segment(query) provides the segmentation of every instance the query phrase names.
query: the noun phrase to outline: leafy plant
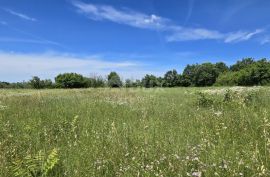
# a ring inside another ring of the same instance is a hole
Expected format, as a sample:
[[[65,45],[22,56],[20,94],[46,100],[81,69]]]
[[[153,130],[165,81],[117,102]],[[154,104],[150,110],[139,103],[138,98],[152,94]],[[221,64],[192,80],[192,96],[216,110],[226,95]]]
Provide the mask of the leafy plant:
[[[196,93],[198,94],[197,101],[198,106],[207,107],[211,106],[212,104],[213,106],[214,100],[208,96],[204,93],[200,92]]]
[[[22,159],[17,160],[12,164],[11,169],[14,177],[43,177],[47,176],[54,171],[59,163],[59,158],[58,151],[55,147],[47,156],[44,151],[40,151],[34,156],[28,155]]]

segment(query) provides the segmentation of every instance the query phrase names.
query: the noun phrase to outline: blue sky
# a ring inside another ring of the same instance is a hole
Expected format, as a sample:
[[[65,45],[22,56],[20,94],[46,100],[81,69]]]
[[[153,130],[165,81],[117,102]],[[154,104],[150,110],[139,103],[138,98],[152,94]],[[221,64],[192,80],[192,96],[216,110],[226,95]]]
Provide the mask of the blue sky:
[[[269,13],[270,5],[269,0],[169,0],[73,0],[0,0],[0,81],[18,81],[27,80],[36,74],[42,78],[54,78],[58,73],[69,72],[77,72],[87,76],[98,74],[104,76],[111,71],[118,71],[123,78],[140,78],[147,73],[162,75],[168,70],[175,69],[181,73],[186,64],[223,61],[229,65],[244,57],[252,57],[257,59],[265,57],[269,59],[270,43],[270,17]]]

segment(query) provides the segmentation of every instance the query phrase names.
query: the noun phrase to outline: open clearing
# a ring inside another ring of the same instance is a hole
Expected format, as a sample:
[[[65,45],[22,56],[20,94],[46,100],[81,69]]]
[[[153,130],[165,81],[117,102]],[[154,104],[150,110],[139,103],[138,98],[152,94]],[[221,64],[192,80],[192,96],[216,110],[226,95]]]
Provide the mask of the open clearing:
[[[237,87],[227,88],[189,88],[125,89],[98,89],[50,90],[0,90],[0,176],[6,177],[13,176],[68,176],[73,177],[96,176],[194,176],[270,176],[270,89],[266,87],[257,87],[247,88]]]

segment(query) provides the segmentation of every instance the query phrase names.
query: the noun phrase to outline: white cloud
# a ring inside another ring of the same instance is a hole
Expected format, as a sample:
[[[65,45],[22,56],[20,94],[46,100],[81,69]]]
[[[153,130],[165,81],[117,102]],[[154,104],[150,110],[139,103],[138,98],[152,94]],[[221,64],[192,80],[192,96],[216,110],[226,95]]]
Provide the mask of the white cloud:
[[[0,24],[5,26],[6,24],[7,26],[7,22],[5,21],[0,21]]]
[[[263,32],[265,31],[262,29],[258,29],[253,32],[248,32],[240,31],[233,33],[228,34],[225,39],[225,41],[226,43],[235,42],[245,41],[248,40],[253,37],[253,36]]]
[[[28,16],[24,14],[17,12],[14,11],[10,9],[5,9],[6,12],[10,13],[10,14],[18,17],[22,19],[35,22],[36,21],[38,21],[36,19]]]
[[[128,60],[123,60],[118,62],[110,61],[102,59],[98,59],[90,56],[88,57],[78,57],[66,54],[51,53],[37,54],[24,54],[14,53],[0,52],[0,80],[10,81],[17,81],[28,80],[32,76],[37,75],[43,78],[54,78],[57,74],[67,72],[75,72],[80,73],[84,75],[88,75],[91,73],[96,73],[104,75],[113,70],[120,71],[121,74],[130,73],[137,74],[132,77],[138,76],[138,71],[143,70],[142,64]]]
[[[261,39],[260,44],[263,45],[269,43],[270,43],[270,36],[265,36]]]
[[[63,48],[67,48],[66,47],[59,43],[54,41],[48,40],[42,37],[35,35],[31,33],[26,32],[26,31],[15,28],[9,25],[7,22],[3,21],[3,24],[0,20],[0,24],[1,24],[13,31],[15,31],[23,35],[29,37],[27,38],[16,38],[12,37],[0,36],[0,41],[3,42],[10,42],[31,43],[42,44],[46,44],[58,46]]]
[[[220,24],[226,24],[231,21],[232,18],[237,17],[238,14],[241,13],[245,13],[244,9],[245,10],[248,7],[252,6],[258,0],[246,0],[242,1],[234,0],[236,1],[231,1],[231,5],[227,7],[229,8],[224,7],[221,19],[220,20]]]
[[[188,0],[188,10],[187,15],[185,19],[185,24],[188,22],[191,16],[193,11],[194,1],[195,0]]]
[[[10,42],[23,43],[27,43],[42,44],[55,44],[53,43],[48,41],[40,40],[30,39],[20,38],[4,37],[0,37],[0,42]]]
[[[86,14],[90,19],[95,20],[108,20],[116,23],[129,25],[135,27],[141,28],[156,29],[161,29],[165,28],[165,25],[170,21],[165,18],[160,17],[154,14],[150,15],[147,15],[139,12],[128,10],[118,10],[111,6],[101,5],[96,5],[88,3],[88,4],[82,2],[76,1],[74,1],[73,4],[79,11],[80,12]]]
[[[171,42],[176,41],[182,41],[193,40],[210,39],[223,39],[225,35],[217,31],[204,29],[199,28],[193,29],[195,28],[181,28],[177,30],[175,30],[173,34],[167,37],[167,41]]]
[[[85,3],[80,1],[73,1],[73,5],[76,7],[79,12],[84,14],[88,17],[93,20],[106,20],[117,23],[139,28],[155,30],[166,32],[168,35],[166,38],[168,42],[184,41],[195,40],[203,40],[207,39],[218,40],[222,40],[227,43],[245,41],[251,39],[255,35],[263,32],[263,29],[258,29],[254,32],[240,31],[225,33],[220,32],[215,30],[211,30],[203,28],[189,28],[177,25],[174,24],[171,20],[154,14],[148,15],[143,13],[125,9],[125,10],[120,9],[120,10],[108,5],[97,5],[89,3]],[[193,2],[192,0],[187,18],[188,19],[192,12]]]

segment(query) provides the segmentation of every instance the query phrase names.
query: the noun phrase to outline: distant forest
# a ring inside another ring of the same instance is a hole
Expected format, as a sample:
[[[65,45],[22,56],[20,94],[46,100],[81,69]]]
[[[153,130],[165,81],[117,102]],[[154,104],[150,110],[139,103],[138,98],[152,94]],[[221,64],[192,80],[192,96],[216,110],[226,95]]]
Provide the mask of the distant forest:
[[[92,88],[103,87],[143,87],[147,88],[158,87],[194,87],[217,86],[241,86],[270,85],[270,61],[267,59],[254,60],[253,58],[245,58],[228,67],[224,62],[195,64],[186,66],[182,73],[179,73],[175,70],[171,70],[165,73],[164,77],[159,77],[149,74],[145,75],[141,80],[134,80],[128,79],[124,81],[121,80],[119,75],[115,72],[111,72],[106,79],[100,76],[90,77],[85,77],[80,74],[74,73],[63,73],[56,76],[54,82],[50,79],[42,80],[37,76],[35,76],[30,80],[26,82],[8,83],[10,82],[0,82],[0,88],[32,88],[36,89],[53,88],[87,88],[94,87]]]

